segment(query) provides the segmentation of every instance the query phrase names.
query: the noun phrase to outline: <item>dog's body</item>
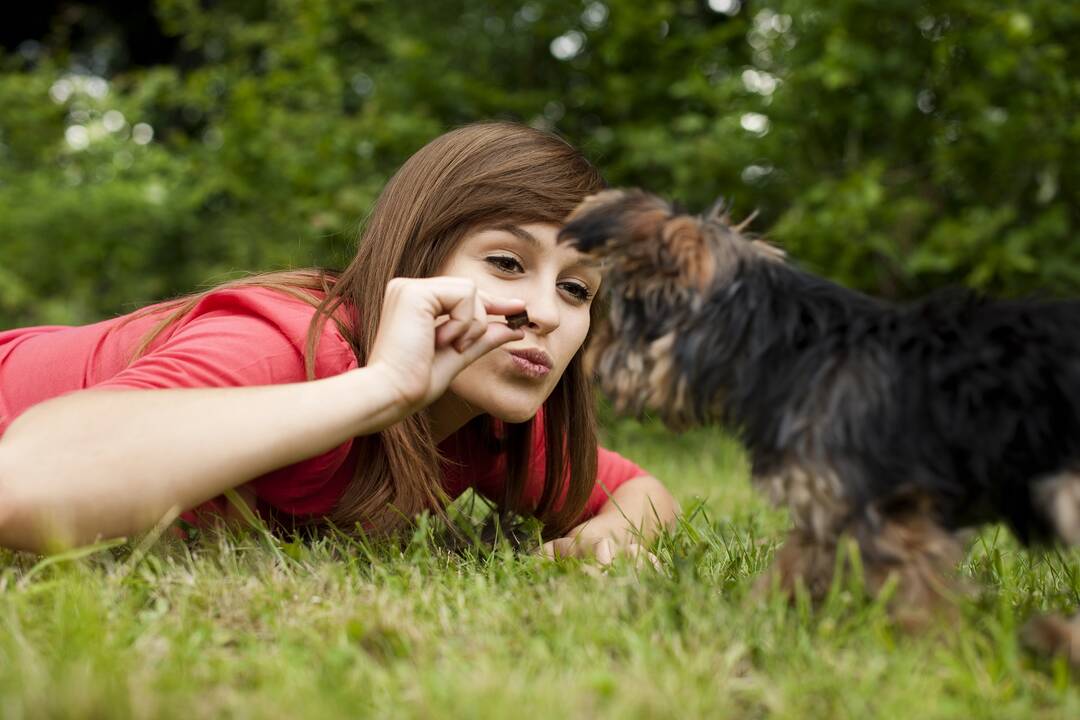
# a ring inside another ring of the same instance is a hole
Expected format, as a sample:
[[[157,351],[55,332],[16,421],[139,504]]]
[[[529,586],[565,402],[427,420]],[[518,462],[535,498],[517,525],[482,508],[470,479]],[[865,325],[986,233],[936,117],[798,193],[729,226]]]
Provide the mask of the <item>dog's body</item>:
[[[833,572],[837,539],[844,533],[856,538],[871,585],[878,586],[891,574],[899,575],[901,600],[924,605],[943,594],[942,575],[960,556],[954,530],[990,521],[1005,521],[1023,543],[1080,543],[1080,302],[993,301],[968,293],[944,293],[910,305],[891,304],[852,291],[789,265],[775,248],[744,237],[722,217],[679,216],[664,201],[639,191],[607,191],[586,201],[571,216],[561,236],[610,263],[605,283],[611,304],[608,326],[601,329],[589,353],[605,390],[623,411],[656,413],[674,426],[718,422],[738,431],[750,454],[753,479],[773,500],[790,508],[795,528],[776,564],[782,584],[790,589],[800,580],[816,595],[823,594]]]

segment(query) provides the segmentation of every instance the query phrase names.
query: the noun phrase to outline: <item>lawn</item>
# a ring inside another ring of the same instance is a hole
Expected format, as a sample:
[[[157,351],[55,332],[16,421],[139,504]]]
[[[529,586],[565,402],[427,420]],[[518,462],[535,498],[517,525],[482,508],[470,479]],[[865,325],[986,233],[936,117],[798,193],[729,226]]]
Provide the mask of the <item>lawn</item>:
[[[1017,641],[1017,627],[1036,609],[1069,609],[1080,602],[1080,553],[1035,555],[1022,551],[1004,529],[987,528],[975,539],[961,570],[981,591],[963,605],[960,619],[919,637],[904,636],[891,626],[880,604],[865,600],[853,587],[841,587],[817,610],[751,597],[750,590],[784,532],[784,515],[767,507],[747,483],[745,460],[737,445],[714,430],[674,435],[653,424],[618,420],[605,429],[605,442],[667,481],[688,512],[681,527],[657,545],[664,571],[638,571],[625,562],[604,573],[574,561],[550,562],[503,547],[451,553],[432,539],[438,529],[420,527],[406,546],[366,546],[341,540],[275,545],[256,533],[223,535],[187,546],[173,539],[126,544],[44,564],[27,555],[0,554],[0,717],[324,717],[334,715],[389,717],[580,717],[655,718],[1080,717],[1080,693],[1065,664],[1032,658]]]

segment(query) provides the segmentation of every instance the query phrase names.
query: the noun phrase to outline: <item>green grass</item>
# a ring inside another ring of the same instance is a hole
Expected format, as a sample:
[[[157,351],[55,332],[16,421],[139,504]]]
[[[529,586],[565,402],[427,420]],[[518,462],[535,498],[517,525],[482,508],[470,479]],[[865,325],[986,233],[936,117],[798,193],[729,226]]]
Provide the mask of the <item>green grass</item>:
[[[651,424],[609,423],[607,443],[667,481],[688,512],[687,521],[656,548],[665,571],[637,571],[625,562],[602,574],[574,561],[550,562],[503,548],[448,554],[422,526],[405,546],[369,547],[338,541],[273,546],[256,534],[225,534],[186,546],[172,539],[123,545],[44,564],[27,555],[0,554],[0,717],[324,717],[334,715],[393,717],[841,718],[896,717],[1080,717],[1078,683],[1062,662],[1033,658],[1018,644],[1017,627],[1037,609],[1070,609],[1080,602],[1080,554],[1027,554],[1002,530],[988,528],[976,539],[961,570],[981,591],[963,605],[960,621],[919,637],[903,636],[891,626],[880,604],[844,587],[818,610],[752,599],[749,591],[784,531],[784,515],[768,508],[748,485],[744,457],[734,443],[712,430],[673,435]]]

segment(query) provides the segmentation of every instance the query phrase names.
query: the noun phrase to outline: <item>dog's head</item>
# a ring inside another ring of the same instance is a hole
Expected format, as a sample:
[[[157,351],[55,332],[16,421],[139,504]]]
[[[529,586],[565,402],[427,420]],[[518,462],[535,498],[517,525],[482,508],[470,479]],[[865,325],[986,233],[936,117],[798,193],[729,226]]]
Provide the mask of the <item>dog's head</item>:
[[[648,409],[659,413],[671,426],[680,427],[699,422],[712,413],[713,397],[708,400],[709,407],[702,407],[701,397],[692,397],[691,387],[678,361],[678,355],[704,350],[696,345],[703,337],[696,329],[703,303],[736,281],[741,265],[751,262],[777,262],[783,259],[782,251],[742,234],[744,225],[731,225],[721,202],[702,217],[681,213],[663,199],[638,189],[604,191],[586,198],[569,216],[558,238],[605,262],[604,291],[611,308],[603,324],[594,330],[586,355],[587,364],[598,373],[602,388],[614,399],[616,411],[638,413]]]
[[[701,216],[678,212],[673,206],[655,195],[636,189],[604,191],[586,198],[568,217],[558,238],[572,243],[582,251],[608,260],[611,292],[637,297],[656,294],[669,301],[715,290],[734,279],[742,262],[783,260],[783,251],[760,240],[746,237],[741,233],[749,220],[739,225],[731,225],[723,201],[718,201],[709,212]]]

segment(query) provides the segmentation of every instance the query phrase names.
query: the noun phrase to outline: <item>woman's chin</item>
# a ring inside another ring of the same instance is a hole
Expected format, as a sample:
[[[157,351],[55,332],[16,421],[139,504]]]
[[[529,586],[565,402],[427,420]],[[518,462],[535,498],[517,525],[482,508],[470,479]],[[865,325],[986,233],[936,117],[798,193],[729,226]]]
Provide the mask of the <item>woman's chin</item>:
[[[489,410],[489,414],[502,421],[508,423],[520,423],[525,422],[534,417],[539,410],[539,406],[532,406],[528,407],[515,407],[509,408],[503,407],[499,407]]]
[[[493,417],[508,423],[519,423],[527,421],[536,414],[550,393],[549,389],[544,386],[530,382],[526,383],[517,378],[507,378],[497,373],[484,374],[471,372],[474,366],[465,370],[451,382],[450,389],[457,396],[474,407],[482,410]]]
[[[546,397],[531,393],[509,391],[495,394],[490,394],[484,398],[483,407],[491,416],[507,423],[523,423],[536,415]]]

